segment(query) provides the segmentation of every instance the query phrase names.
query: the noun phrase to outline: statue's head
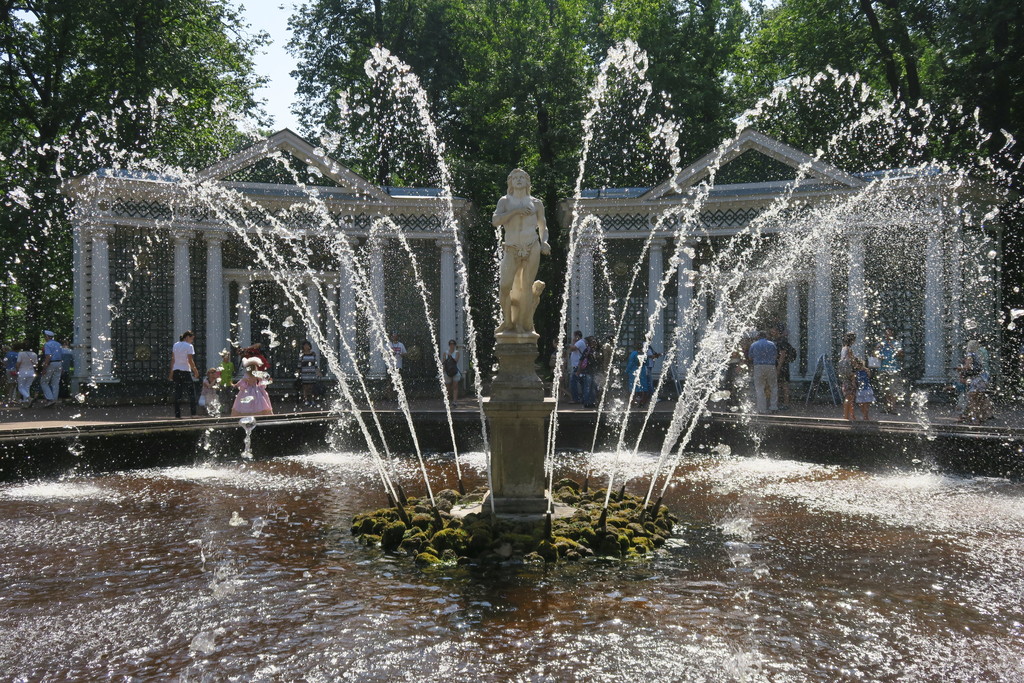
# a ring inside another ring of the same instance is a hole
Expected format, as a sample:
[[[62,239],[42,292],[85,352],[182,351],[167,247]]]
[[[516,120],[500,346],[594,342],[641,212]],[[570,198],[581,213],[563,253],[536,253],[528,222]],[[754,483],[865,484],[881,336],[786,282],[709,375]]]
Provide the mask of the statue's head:
[[[529,192],[531,183],[529,174],[524,170],[520,168],[514,168],[509,174],[507,178],[507,192],[512,195],[516,190]]]

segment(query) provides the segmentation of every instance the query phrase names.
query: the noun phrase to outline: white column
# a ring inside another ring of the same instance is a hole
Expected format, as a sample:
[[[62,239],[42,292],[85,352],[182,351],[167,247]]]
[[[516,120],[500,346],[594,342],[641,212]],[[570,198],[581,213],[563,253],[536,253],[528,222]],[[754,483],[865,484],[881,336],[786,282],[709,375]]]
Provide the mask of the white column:
[[[709,323],[709,294],[705,287],[703,274],[704,276],[707,272],[703,266],[696,274],[700,276],[700,280],[695,280],[695,284],[699,281],[700,285],[696,315],[694,326],[697,331],[696,345],[702,343],[707,334]]]
[[[173,341],[177,341],[180,334],[191,328],[191,274],[190,267],[189,246],[191,235],[190,231],[180,231],[173,236],[174,252],[174,300],[173,323]]]
[[[339,330],[338,326],[340,322],[338,303],[338,281],[334,276],[324,281],[327,288],[326,312],[324,316],[326,327],[326,340],[331,353],[335,355],[344,365],[344,352],[339,350]],[[331,368],[327,368],[327,372],[332,372]]]
[[[219,233],[207,233],[206,238],[207,251],[206,268],[206,362],[208,368],[217,366],[220,362],[220,353],[227,345],[227,327],[224,315],[225,284],[223,275],[222,246],[224,235]]]
[[[356,374],[358,366],[357,358],[352,355],[358,353],[356,328],[357,322],[357,312],[356,295],[353,289],[353,279],[346,266],[342,264],[339,269],[340,287],[338,291],[338,316],[341,339],[340,354],[340,364],[347,375]]]
[[[949,343],[951,354],[949,365],[954,366],[959,364],[959,355],[964,348],[966,341],[964,334],[963,322],[966,316],[965,310],[964,281],[963,269],[966,262],[962,233],[951,225],[953,231],[946,254],[947,270],[945,278],[948,290],[949,313],[948,317]]]
[[[448,339],[455,339],[460,345],[462,341],[457,336],[457,308],[454,243],[449,240],[440,240],[438,244],[440,251],[439,327],[440,339],[435,341],[439,348],[446,349]]]
[[[307,296],[307,303],[310,314],[310,319],[307,325],[306,337],[315,351],[320,351],[314,335],[310,330],[317,329],[321,329],[321,323],[322,319],[321,310],[321,297],[317,282],[311,281],[306,284]]]
[[[89,265],[88,243],[84,225],[76,221],[72,226],[73,244],[73,275],[75,283],[73,290],[73,304],[74,322],[72,343],[75,372],[70,381],[72,394],[78,394],[81,381],[90,375],[86,363],[88,345],[84,343],[89,336],[89,322],[86,313],[86,300],[90,285],[87,272]]]
[[[570,265],[569,273],[570,279],[568,295],[569,295],[569,311],[568,324],[570,329],[567,332],[567,339],[571,340],[574,331],[581,328],[580,321],[581,306],[580,295],[581,268],[580,259],[583,250],[581,242],[578,241],[573,261]]]
[[[664,312],[658,310],[660,283],[664,273],[664,252],[665,240],[661,238],[654,238],[651,242],[649,253],[648,284],[647,293],[647,314],[648,322],[657,310],[652,330],[651,343],[654,350],[660,353],[664,353]],[[661,359],[652,362],[652,373],[656,377],[661,375]]]
[[[865,251],[863,235],[858,233],[850,237],[849,244],[850,261],[847,285],[847,298],[846,331],[855,333],[857,340],[854,346],[855,352],[859,357],[863,357],[865,350],[865,319],[867,302],[866,298],[865,277]]]
[[[693,270],[692,245],[686,244],[680,252],[680,259],[677,268],[677,290],[675,332],[678,346],[675,362],[675,374],[677,379],[683,379],[692,363],[694,354],[696,321],[688,318],[689,312],[693,299],[694,280],[695,274]]]
[[[594,329],[595,320],[594,315],[594,265],[593,242],[589,238],[583,240],[578,246],[581,250],[579,254],[579,307],[577,327],[585,336],[593,335],[596,331]]]
[[[925,251],[924,338],[925,350],[925,375],[920,381],[924,383],[940,383],[945,381],[944,362],[945,355],[943,313],[943,293],[945,289],[943,279],[943,251],[941,227],[936,227],[929,232]]]
[[[826,238],[814,256],[814,279],[811,289],[811,314],[812,323],[809,327],[809,345],[808,372],[813,373],[819,357],[823,355],[832,360],[832,344],[831,321],[832,308],[831,297],[831,247]]]
[[[241,348],[246,348],[252,344],[251,335],[251,294],[252,280],[248,278],[243,279],[239,279],[238,297],[236,306],[238,325],[238,343]]]
[[[107,382],[114,381],[112,373],[112,340],[110,300],[109,248],[108,240],[112,233],[111,229],[102,228],[92,231],[91,317],[92,321],[91,332],[92,382]]]
[[[382,332],[372,327],[369,332],[371,336],[370,351],[370,375],[374,377],[384,377],[387,373],[386,361],[378,349],[380,341],[373,338],[381,334],[385,336],[384,342],[387,342],[388,331],[385,304],[384,273],[383,256],[381,252],[383,246],[378,240],[375,244],[371,243],[370,261],[371,265],[371,299],[380,319],[384,321],[385,328]]]
[[[787,338],[789,342],[796,350],[796,357],[790,362],[790,375],[793,379],[799,376],[800,358],[800,310],[797,283],[792,281],[787,284],[786,297],[786,312]]]

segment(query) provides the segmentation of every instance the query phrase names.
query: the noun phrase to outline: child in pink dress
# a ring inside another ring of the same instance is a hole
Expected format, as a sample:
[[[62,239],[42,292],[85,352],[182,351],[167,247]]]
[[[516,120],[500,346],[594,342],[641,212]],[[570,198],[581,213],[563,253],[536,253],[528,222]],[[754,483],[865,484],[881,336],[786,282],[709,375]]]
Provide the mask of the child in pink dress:
[[[266,374],[259,370],[261,362],[258,358],[245,358],[242,363],[246,375],[233,386],[239,390],[231,411],[231,416],[260,415],[273,415],[273,410],[265,385],[270,383],[270,378],[263,376],[258,377],[253,373]]]

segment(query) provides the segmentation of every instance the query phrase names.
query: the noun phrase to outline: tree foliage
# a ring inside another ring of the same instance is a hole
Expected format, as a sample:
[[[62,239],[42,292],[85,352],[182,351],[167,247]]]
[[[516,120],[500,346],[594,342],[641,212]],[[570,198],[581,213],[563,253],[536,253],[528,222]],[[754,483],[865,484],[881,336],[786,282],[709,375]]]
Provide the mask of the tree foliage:
[[[70,331],[71,267],[65,204],[58,191],[62,179],[105,165],[126,163],[124,155],[178,165],[201,165],[226,153],[239,138],[236,116],[259,110],[252,94],[261,81],[253,72],[252,55],[266,37],[248,36],[236,10],[224,0],[10,0],[0,11],[0,161],[6,209],[0,223],[8,287],[19,291],[24,300],[27,331],[36,334],[42,326],[56,326],[64,336]]]

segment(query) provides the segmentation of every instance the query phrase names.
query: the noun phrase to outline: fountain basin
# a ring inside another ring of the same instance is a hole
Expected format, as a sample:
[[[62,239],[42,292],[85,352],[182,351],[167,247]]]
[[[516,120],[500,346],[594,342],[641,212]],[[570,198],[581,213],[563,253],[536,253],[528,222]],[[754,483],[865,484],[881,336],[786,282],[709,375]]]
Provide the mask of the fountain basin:
[[[0,610],[0,669],[13,679],[298,679],[387,681],[436,676],[437,670],[464,671],[475,680],[611,680],[627,675],[656,680],[834,681],[839,670],[848,679],[1020,681],[1024,645],[1018,619],[1023,610],[1020,570],[1024,491],[1019,483],[910,472],[874,474],[765,456],[688,458],[664,503],[695,525],[681,528],[652,559],[632,562],[455,566],[428,572],[358,543],[340,523],[381,502],[372,465],[362,453],[334,453],[145,470],[0,486],[0,575],[7,578]],[[560,454],[560,475],[581,474],[585,460]],[[471,453],[470,484],[483,485],[482,454]],[[444,477],[451,462],[431,462],[431,476]]]

